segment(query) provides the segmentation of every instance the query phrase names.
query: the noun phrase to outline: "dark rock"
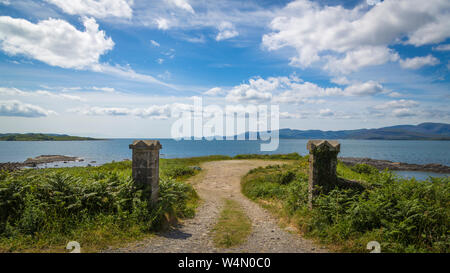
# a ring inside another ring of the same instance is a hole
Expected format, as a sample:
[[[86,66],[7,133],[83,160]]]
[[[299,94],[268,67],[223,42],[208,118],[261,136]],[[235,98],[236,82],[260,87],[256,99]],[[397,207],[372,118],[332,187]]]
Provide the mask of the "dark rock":
[[[61,155],[41,155],[35,158],[29,158],[23,162],[24,166],[26,166],[35,167],[36,165],[43,164],[47,163],[60,162],[60,161],[66,163],[69,161],[76,161],[80,159],[76,157],[65,156]]]
[[[368,158],[342,157],[338,159],[343,163],[347,165],[353,166],[357,164],[366,164],[374,167],[379,170],[390,169],[388,170],[411,171],[422,171],[427,172],[446,173],[450,173],[450,167],[443,165],[434,163],[421,165],[422,164],[412,164],[400,162],[394,162],[386,160],[380,160]]]

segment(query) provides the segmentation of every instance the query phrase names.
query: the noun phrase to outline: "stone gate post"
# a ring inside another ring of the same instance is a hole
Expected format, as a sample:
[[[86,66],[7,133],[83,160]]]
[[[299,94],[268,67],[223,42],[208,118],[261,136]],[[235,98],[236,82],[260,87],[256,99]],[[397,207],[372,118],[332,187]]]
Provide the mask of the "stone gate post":
[[[154,204],[158,201],[159,187],[159,151],[162,147],[159,141],[155,140],[137,140],[128,146],[132,151],[132,176],[134,181],[140,188],[144,189],[144,193],[151,192],[149,198],[151,203]]]
[[[319,192],[319,188],[325,192],[335,187],[338,182],[336,171],[337,161],[337,155],[340,150],[340,144],[338,141],[320,140],[309,140],[307,144],[307,148],[309,151],[309,200],[309,206],[312,207],[312,200]]]

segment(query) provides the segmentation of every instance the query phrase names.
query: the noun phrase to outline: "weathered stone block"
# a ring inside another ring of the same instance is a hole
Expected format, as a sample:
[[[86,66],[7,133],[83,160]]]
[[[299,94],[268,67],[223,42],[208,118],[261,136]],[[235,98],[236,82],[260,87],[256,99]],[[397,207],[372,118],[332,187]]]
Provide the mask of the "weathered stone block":
[[[310,140],[307,144],[307,148],[309,151],[309,206],[312,207],[312,200],[321,190],[325,192],[335,187],[338,183],[338,178],[336,173],[337,159],[337,155],[340,150],[340,145],[338,141],[320,140]]]
[[[144,194],[149,192],[149,198],[151,203],[156,203],[158,198],[159,192],[159,151],[163,146],[156,140],[137,140],[128,146],[132,151],[132,176],[134,181],[140,188],[144,189]]]

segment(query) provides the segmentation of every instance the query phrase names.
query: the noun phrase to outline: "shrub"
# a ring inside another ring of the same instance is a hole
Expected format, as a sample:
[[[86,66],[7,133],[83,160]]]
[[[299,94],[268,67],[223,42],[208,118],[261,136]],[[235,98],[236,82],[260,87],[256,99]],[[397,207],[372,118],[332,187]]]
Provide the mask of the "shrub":
[[[98,167],[25,170],[12,173],[0,172],[0,251],[5,244],[9,247],[14,243],[25,242],[29,248],[32,244],[44,240],[49,244],[64,241],[67,236],[75,236],[69,234],[89,234],[90,230],[100,230],[107,236],[111,236],[113,232],[125,235],[129,231],[138,230],[142,233],[160,229],[167,220],[177,217],[193,217],[197,196],[193,188],[189,185],[180,181],[175,181],[173,177],[188,176],[193,174],[193,170],[186,166],[175,165],[168,171],[169,175],[162,175],[160,179],[160,199],[156,206],[150,206],[140,189],[136,188],[131,176],[130,162],[117,162]],[[91,236],[96,236],[94,231]]]
[[[367,164],[357,164],[352,167],[351,166],[351,170],[360,174],[375,174],[379,172],[376,168]]]
[[[320,238],[323,242],[340,245],[343,251],[366,252],[365,245],[370,241],[375,240],[381,242],[382,252],[450,252],[450,239],[448,231],[450,230],[450,178],[430,178],[425,181],[418,181],[414,179],[402,179],[387,171],[381,172],[367,165],[361,165],[355,168],[350,168],[339,164],[339,173],[348,179],[357,178],[363,178],[368,186],[366,190],[361,193],[350,190],[336,188],[315,198],[313,210],[308,210],[308,178],[306,165],[299,161],[294,164],[275,167],[257,168],[244,177],[242,183],[242,190],[245,195],[255,200],[272,199],[281,203],[288,216],[293,218],[300,229],[307,235]],[[290,172],[295,173],[295,179],[286,184],[274,182]]]

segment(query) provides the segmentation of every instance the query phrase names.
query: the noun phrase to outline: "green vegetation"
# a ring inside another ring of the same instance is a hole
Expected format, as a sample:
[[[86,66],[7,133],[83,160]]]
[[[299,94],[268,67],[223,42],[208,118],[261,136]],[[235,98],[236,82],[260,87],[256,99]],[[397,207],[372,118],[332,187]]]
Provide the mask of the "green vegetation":
[[[213,157],[206,158],[176,159],[161,159],[160,199],[157,205],[151,206],[142,195],[142,191],[136,188],[131,177],[131,162],[110,163],[99,167],[83,167],[16,171],[11,173],[0,172],[0,252],[23,251],[55,251],[64,252],[66,243],[74,240],[80,242],[83,252],[94,251],[113,245],[150,236],[155,231],[166,227],[178,218],[193,217],[199,199],[193,188],[182,180],[199,172],[189,167],[192,163],[217,159]]]
[[[70,141],[91,140],[100,140],[98,139],[87,137],[83,137],[64,135],[52,135],[36,133],[29,133],[27,134],[0,134],[0,141]]]
[[[227,248],[241,244],[246,241],[247,238],[250,234],[252,225],[250,220],[243,211],[241,206],[234,200],[226,199],[225,201],[225,205],[221,213],[218,221],[213,229],[214,236],[213,238],[214,242],[217,247]]]
[[[366,165],[357,165],[351,168],[339,163],[337,170],[339,177],[360,181],[369,187],[361,194],[351,190],[335,189],[330,192],[315,199],[314,208],[310,211],[307,206],[308,196],[308,159],[305,157],[293,163],[280,166],[270,166],[252,170],[242,179],[242,190],[245,195],[261,204],[275,213],[286,221],[290,222],[297,226],[302,233],[309,237],[314,238],[340,251],[353,252],[367,252],[366,247],[367,243],[374,240],[380,243],[382,252],[450,252],[450,178],[430,178],[426,181],[418,181],[414,179],[403,179],[387,171],[380,172],[374,168]]]
[[[255,159],[274,160],[298,160],[302,158],[298,153],[290,153],[288,154],[243,154],[234,156],[233,159]]]

